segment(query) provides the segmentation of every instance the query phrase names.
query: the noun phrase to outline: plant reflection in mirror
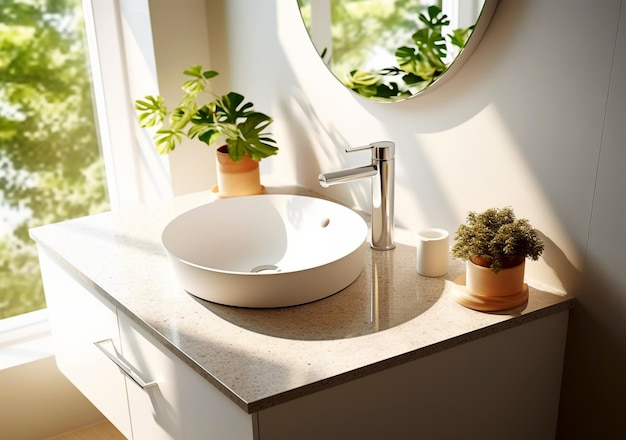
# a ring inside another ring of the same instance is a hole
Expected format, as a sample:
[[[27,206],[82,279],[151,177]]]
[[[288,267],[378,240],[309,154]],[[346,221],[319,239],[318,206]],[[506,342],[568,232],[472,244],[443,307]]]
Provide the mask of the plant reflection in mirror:
[[[455,57],[450,55],[463,49],[475,26],[456,29],[450,34],[444,36],[441,29],[451,23],[448,17],[438,6],[429,6],[426,12],[419,15],[419,21],[425,26],[413,33],[411,44],[400,47],[394,52],[398,65],[381,69],[376,72],[369,72],[357,69],[351,71],[343,82],[349,88],[357,93],[366,97],[381,100],[386,100],[409,97],[421,92],[445,72]]]

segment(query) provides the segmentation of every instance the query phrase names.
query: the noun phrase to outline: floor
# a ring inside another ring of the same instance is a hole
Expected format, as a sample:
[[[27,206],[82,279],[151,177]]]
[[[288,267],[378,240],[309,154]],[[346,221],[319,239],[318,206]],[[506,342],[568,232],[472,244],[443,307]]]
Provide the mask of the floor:
[[[127,440],[110,422],[102,422],[85,428],[48,439],[49,440]]]

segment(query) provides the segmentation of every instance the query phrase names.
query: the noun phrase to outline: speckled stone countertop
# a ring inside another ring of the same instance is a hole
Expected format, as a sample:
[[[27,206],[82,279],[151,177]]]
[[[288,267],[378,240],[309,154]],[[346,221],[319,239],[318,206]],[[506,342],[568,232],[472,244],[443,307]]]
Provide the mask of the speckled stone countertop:
[[[171,270],[161,243],[161,231],[174,218],[192,208],[214,200],[215,196],[207,191],[177,198],[161,204],[101,214],[33,229],[31,236],[80,277],[247,412],[252,413],[277,404],[417,359],[572,307],[573,298],[531,286],[529,302],[520,308],[498,313],[482,313],[465,308],[454,301],[455,279],[465,270],[462,262],[451,260],[449,274],[439,278],[426,278],[415,273],[416,252],[414,247],[400,244],[392,251],[367,251],[364,271],[353,284],[329,298],[305,305],[281,309],[246,309],[223,306],[197,299],[183,290]],[[283,189],[274,192],[312,194],[305,190]],[[402,233],[397,233],[397,241],[402,242]]]

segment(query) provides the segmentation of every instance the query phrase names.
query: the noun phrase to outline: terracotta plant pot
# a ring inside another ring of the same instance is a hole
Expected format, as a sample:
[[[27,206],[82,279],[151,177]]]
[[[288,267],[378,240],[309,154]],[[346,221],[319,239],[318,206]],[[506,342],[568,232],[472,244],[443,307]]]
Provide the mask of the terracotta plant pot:
[[[231,197],[260,194],[264,192],[264,189],[260,182],[259,163],[248,156],[244,156],[242,160],[238,162],[233,162],[228,153],[228,147],[225,145],[218,148],[216,153],[217,157],[217,191],[221,197]]]
[[[486,267],[476,264],[472,260],[466,262],[466,285],[468,290],[473,293],[485,296],[498,296],[502,297],[518,294],[524,287],[525,260],[523,259],[515,266],[502,268],[498,273],[493,273],[490,267]]]

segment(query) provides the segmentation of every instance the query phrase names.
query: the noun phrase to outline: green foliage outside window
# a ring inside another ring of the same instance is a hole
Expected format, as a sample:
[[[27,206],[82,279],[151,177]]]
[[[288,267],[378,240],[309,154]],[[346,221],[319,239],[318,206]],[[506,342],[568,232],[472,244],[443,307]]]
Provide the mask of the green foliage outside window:
[[[0,213],[3,227],[0,231],[0,319],[45,307],[35,244],[28,236],[28,228],[107,210],[108,204],[93,105],[80,0],[0,0]]]

